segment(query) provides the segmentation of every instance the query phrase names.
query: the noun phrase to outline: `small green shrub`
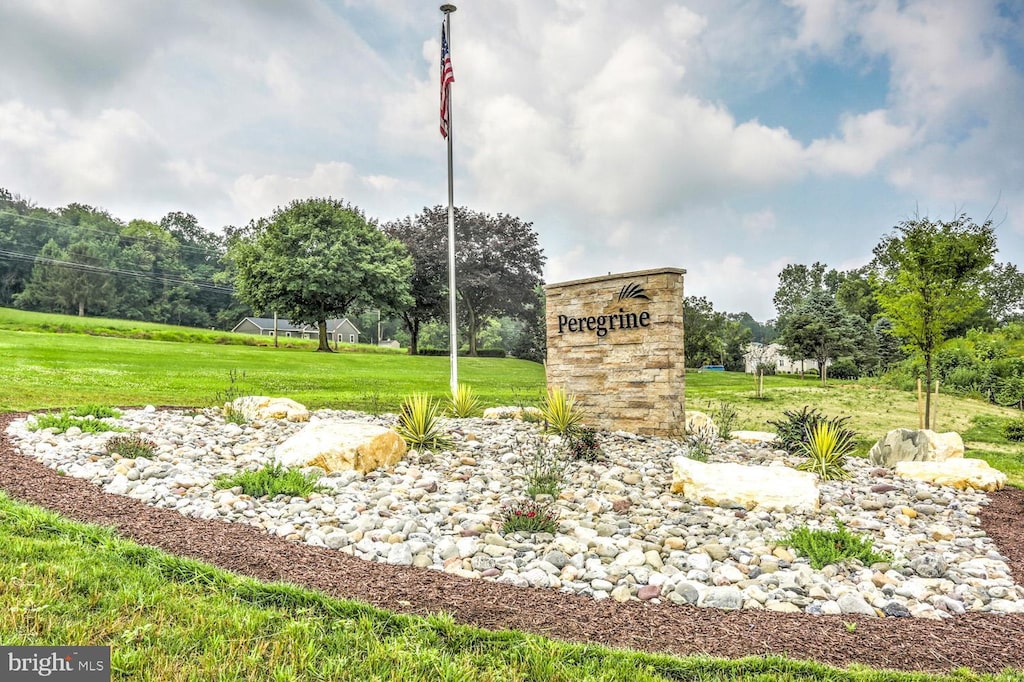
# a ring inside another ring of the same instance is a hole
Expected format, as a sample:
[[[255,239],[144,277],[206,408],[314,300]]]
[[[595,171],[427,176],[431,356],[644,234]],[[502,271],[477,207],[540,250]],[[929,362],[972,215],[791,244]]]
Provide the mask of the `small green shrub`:
[[[133,459],[139,457],[151,458],[155,452],[156,446],[155,442],[136,434],[116,436],[109,438],[105,445],[106,449],[109,454],[117,454],[123,457]]]
[[[128,429],[110,423],[101,419],[75,417],[66,412],[56,414],[49,413],[36,416],[35,421],[29,424],[29,429],[33,431],[51,428],[56,433],[63,433],[73,427],[77,427],[83,432],[92,433],[113,432],[123,432]]]
[[[1020,442],[1024,441],[1024,417],[1020,418],[1014,419],[1006,423],[1003,428],[1003,435],[1007,440],[1015,442]]]
[[[470,386],[463,384],[458,384],[456,391],[450,397],[450,404],[449,408],[452,415],[458,418],[469,418],[477,415],[479,411],[479,400]]]
[[[272,497],[279,495],[306,497],[317,490],[319,476],[315,474],[305,474],[297,469],[286,469],[277,462],[256,471],[245,471],[234,474],[217,477],[214,482],[217,488],[222,489],[241,487],[244,493],[256,498],[267,496]]]
[[[228,385],[226,389],[215,394],[213,400],[216,405],[223,407],[223,415],[228,422],[238,424],[248,423],[242,413],[235,409],[232,404],[238,398],[246,395],[245,385],[246,373],[232,368],[228,375]]]
[[[733,426],[736,422],[738,415],[737,409],[733,404],[726,401],[719,401],[718,405],[712,413],[712,420],[718,428],[718,437],[726,441],[730,439]]]
[[[855,448],[854,432],[841,426],[843,420],[833,420],[820,422],[812,427],[807,443],[802,444],[802,449],[809,459],[797,466],[797,469],[816,473],[824,480],[840,480],[849,478],[851,474],[843,467],[847,457]]]
[[[866,566],[880,562],[892,562],[892,557],[887,553],[875,553],[870,536],[851,534],[842,522],[836,519],[837,530],[810,529],[807,525],[798,527],[779,542],[794,549],[802,555],[808,558],[813,568],[820,569],[827,565],[839,563],[848,559],[856,559]]]
[[[564,474],[564,467],[554,454],[543,444],[538,444],[531,459],[531,471],[528,478],[529,482],[525,492],[529,497],[534,498],[540,495],[548,495],[555,499],[560,491]]]
[[[603,453],[597,439],[597,432],[593,429],[584,427],[579,429],[576,433],[569,435],[565,447],[566,451],[572,459],[593,462],[599,461],[602,457]]]
[[[502,506],[499,513],[499,519],[503,533],[533,533],[542,532],[554,534],[557,529],[557,512],[551,504],[538,502],[532,499],[519,499]]]
[[[406,442],[409,447],[438,450],[451,448],[452,444],[451,440],[444,434],[440,422],[440,405],[425,394],[415,393],[403,400],[399,416],[399,423],[395,429]]]
[[[717,435],[715,431],[712,427],[706,425],[686,437],[687,457],[696,461],[707,462],[709,458],[714,452],[714,448],[717,441]]]
[[[838,380],[855,380],[859,378],[861,374],[860,370],[852,358],[843,358],[837,360],[828,367],[828,377]]]
[[[779,438],[778,443],[780,447],[791,453],[798,452],[807,440],[810,429],[825,418],[817,408],[811,408],[805,405],[801,411],[789,410],[783,411],[784,419],[776,420],[769,420],[767,423],[775,428]]]
[[[556,387],[548,390],[547,394],[540,407],[541,413],[548,429],[562,436],[568,436],[575,432],[582,426],[583,412],[577,403],[575,395],[569,394],[562,388]]]
[[[95,405],[90,404],[75,407],[68,413],[72,416],[77,417],[86,417],[91,416],[98,419],[103,418],[118,418],[122,415],[120,411],[112,407],[101,405]]]

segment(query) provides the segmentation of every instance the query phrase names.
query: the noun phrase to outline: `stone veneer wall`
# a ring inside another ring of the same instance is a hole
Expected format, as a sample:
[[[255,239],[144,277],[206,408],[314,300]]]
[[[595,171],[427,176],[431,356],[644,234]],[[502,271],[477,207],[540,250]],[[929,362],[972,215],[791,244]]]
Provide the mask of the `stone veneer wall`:
[[[547,382],[548,388],[561,387],[576,395],[586,412],[585,424],[603,430],[623,430],[634,433],[669,436],[681,436],[685,403],[685,368],[683,314],[683,269],[662,268],[546,285]],[[603,336],[599,336],[602,323],[606,330]]]

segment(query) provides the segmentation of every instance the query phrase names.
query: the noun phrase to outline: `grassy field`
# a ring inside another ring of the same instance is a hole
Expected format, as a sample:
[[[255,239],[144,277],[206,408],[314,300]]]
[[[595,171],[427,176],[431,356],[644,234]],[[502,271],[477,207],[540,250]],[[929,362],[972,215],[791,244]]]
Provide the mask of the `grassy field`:
[[[74,523],[39,509],[0,497],[0,604],[0,640],[7,644],[104,643],[113,646],[116,680],[296,679],[463,680],[834,680],[838,681],[1015,680],[1020,675],[982,676],[965,672],[948,676],[911,675],[860,668],[841,670],[769,657],[735,661],[657,656],[567,644],[514,632],[486,632],[458,626],[443,614],[429,618],[401,616],[289,586],[263,584],[120,540],[104,529]],[[102,335],[110,320],[91,328],[87,320],[0,311],[0,411],[28,411],[88,404],[208,406],[232,393],[285,395],[311,406],[394,412],[403,397],[417,390],[445,396],[448,383],[448,359],[390,353],[313,353],[311,347],[277,348],[218,342],[218,335],[165,328],[162,340],[129,334]],[[742,374],[691,372],[687,378],[687,407],[715,413],[724,401],[737,408],[737,428],[764,429],[784,411],[811,405],[830,415],[848,415],[866,444],[894,427],[917,427],[916,396],[864,383],[818,386],[816,380],[784,376],[766,377],[764,398],[755,398],[753,379]],[[938,404],[940,429],[960,430],[972,452],[1010,474],[1012,483],[1024,487],[1024,456],[1020,445],[1008,443],[999,432],[1007,419],[1020,413],[974,401],[941,396]],[[462,359],[459,377],[473,386],[485,405],[535,404],[543,392],[544,370],[535,363],[503,359]],[[125,323],[125,329],[143,331],[150,326]]]
[[[859,666],[843,669],[771,656],[733,660],[648,654],[560,642],[514,631],[491,632],[457,625],[445,614],[423,617],[400,615],[288,585],[263,583],[122,540],[107,529],[69,521],[50,512],[12,501],[0,492],[0,594],[0,640],[6,645],[48,645],[78,643],[110,645],[113,680],[290,680],[484,680],[498,682],[642,682],[694,680],[725,682],[790,682],[816,680],[839,682],[1009,682],[1020,679],[1015,673],[976,675],[967,671],[939,676],[881,671]]]

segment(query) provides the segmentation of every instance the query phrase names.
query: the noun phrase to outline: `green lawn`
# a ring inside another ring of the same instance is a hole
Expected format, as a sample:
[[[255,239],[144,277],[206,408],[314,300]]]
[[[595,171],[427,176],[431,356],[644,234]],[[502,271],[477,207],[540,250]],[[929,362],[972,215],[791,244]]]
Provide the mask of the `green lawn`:
[[[376,411],[397,409],[405,395],[417,391],[446,396],[449,383],[448,357],[408,356],[402,353],[317,353],[309,348],[282,348],[128,339],[79,334],[0,330],[0,411],[23,411],[90,403],[124,405],[210,406],[232,387],[229,377],[233,371],[246,376],[234,389],[248,394],[285,395],[313,408],[328,407]],[[485,405],[535,403],[543,393],[544,371],[540,364],[512,359],[459,358],[459,381],[471,384]]]
[[[401,616],[284,585],[267,585],[120,540],[104,529],[73,523],[43,510],[14,502],[0,495],[0,604],[0,640],[7,644],[105,643],[114,647],[115,680],[295,679],[610,680],[834,680],[838,681],[1013,680],[1016,675],[912,675],[857,668],[841,670],[769,657],[733,661],[657,656],[567,644],[514,632],[493,633],[457,626],[445,615],[423,618]],[[448,390],[448,359],[389,353],[314,353],[310,347],[277,348],[222,342],[217,334],[155,325],[98,323],[61,316],[41,316],[0,309],[0,411],[29,411],[89,404],[205,406],[219,403],[228,393],[286,395],[309,406],[395,411],[403,397],[417,390],[444,396]],[[723,400],[737,407],[737,428],[764,429],[785,410],[810,405],[830,416],[849,415],[864,444],[899,426],[917,427],[916,396],[863,382],[819,387],[816,380],[788,376],[766,377],[764,399],[755,399],[753,378],[735,373],[690,372],[687,378],[687,408],[715,412]],[[1020,412],[942,395],[938,402],[939,428],[961,431],[971,452],[1010,474],[1012,484],[1024,486],[1024,448],[1001,437],[1004,421]],[[544,391],[543,366],[513,359],[460,359],[460,379],[474,388],[484,405],[535,404]]]
[[[799,680],[829,680],[835,682],[1011,682],[1016,674],[978,675],[967,672],[939,676],[880,671],[861,666],[841,669],[774,656],[730,660],[646,654],[557,641],[513,631],[492,632],[458,625],[445,613],[427,617],[399,615],[286,584],[267,584],[125,541],[107,529],[70,521],[48,511],[15,502],[0,492],[0,604],[0,640],[6,645],[61,645],[69,642],[111,646],[113,680],[360,680],[484,680],[496,682],[652,682],[690,680],[726,682],[795,682]]]

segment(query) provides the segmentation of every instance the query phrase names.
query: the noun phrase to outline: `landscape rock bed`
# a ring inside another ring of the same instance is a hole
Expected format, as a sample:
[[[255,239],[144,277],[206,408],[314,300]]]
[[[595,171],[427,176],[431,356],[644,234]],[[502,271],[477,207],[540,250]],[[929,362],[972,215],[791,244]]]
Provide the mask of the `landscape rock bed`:
[[[244,425],[226,422],[215,410],[196,414],[151,409],[126,411],[116,423],[155,442],[154,458],[123,459],[105,452],[110,433],[29,431],[30,418],[13,423],[7,430],[17,449],[68,475],[86,479],[107,491],[205,520],[219,520],[255,526],[274,536],[396,566],[410,566],[523,587],[555,589],[601,600],[651,600],[725,609],[765,609],[773,612],[948,619],[969,612],[1024,613],[1024,589],[1013,581],[1004,555],[980,527],[979,514],[989,498],[980,491],[959,491],[900,478],[861,459],[850,459],[851,480],[821,482],[822,507],[816,512],[775,512],[703,506],[671,492],[671,458],[687,452],[677,441],[619,433],[602,435],[605,458],[596,463],[565,461],[564,485],[558,502],[558,533],[526,535],[500,533],[501,507],[522,494],[539,449],[541,463],[556,457],[557,440],[541,434],[538,425],[509,420],[463,419],[446,423],[457,447],[445,452],[413,452],[390,470],[335,473],[321,478],[322,491],[308,498],[253,499],[239,489],[217,490],[215,477],[272,463],[274,448],[303,426],[282,420],[257,420]],[[836,522],[873,538],[875,550],[892,555],[892,562],[869,567],[849,562],[816,570],[779,540],[799,525],[833,529]],[[801,459],[753,444],[721,443],[713,457],[717,461],[775,466],[795,465]],[[389,426],[395,417],[320,410],[313,420],[357,419]]]
[[[0,415],[0,488],[16,498],[55,510],[74,519],[111,526],[125,536],[179,555],[200,559],[239,573],[265,580],[284,580],[398,612],[424,614],[446,611],[462,623],[493,629],[512,628],[563,639],[681,655],[700,654],[728,657],[774,654],[844,666],[857,662],[880,668],[940,672],[966,666],[976,671],[1024,670],[1024,649],[1019,644],[1024,622],[1022,614],[999,616],[975,612],[939,622],[921,618],[875,618],[860,616],[810,616],[748,609],[728,611],[634,601],[597,600],[552,590],[524,590],[492,581],[469,580],[445,573],[364,561],[337,551],[290,542],[249,526],[186,517],[175,511],[157,508],[127,497],[107,494],[86,480],[65,476],[17,452],[4,428],[20,415]],[[1024,490],[1008,489],[988,495],[992,503],[981,508],[981,526],[1006,556],[1013,575],[1024,576]]]

